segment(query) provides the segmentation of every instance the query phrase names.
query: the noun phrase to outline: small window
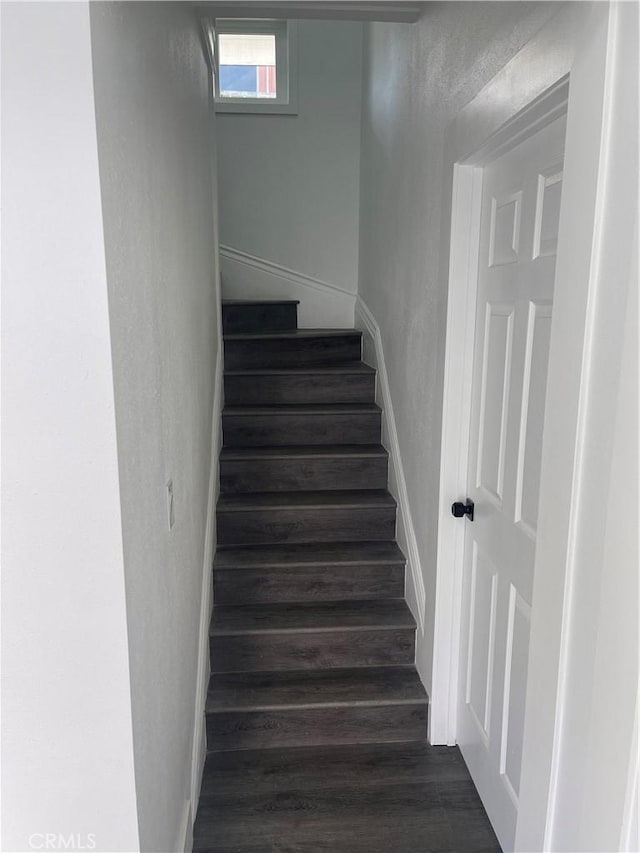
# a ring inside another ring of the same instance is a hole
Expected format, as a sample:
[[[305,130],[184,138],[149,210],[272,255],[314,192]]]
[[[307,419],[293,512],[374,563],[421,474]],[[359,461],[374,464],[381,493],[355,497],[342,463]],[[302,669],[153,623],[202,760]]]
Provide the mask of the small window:
[[[217,19],[215,23],[215,89],[216,111],[240,113],[296,113],[296,28],[294,22],[266,20],[243,20]]]

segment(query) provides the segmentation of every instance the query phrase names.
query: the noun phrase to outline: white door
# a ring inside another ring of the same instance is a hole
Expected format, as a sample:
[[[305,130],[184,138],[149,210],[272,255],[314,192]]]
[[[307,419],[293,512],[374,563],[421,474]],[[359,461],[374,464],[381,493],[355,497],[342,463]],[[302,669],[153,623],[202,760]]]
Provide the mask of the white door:
[[[547,368],[552,309],[565,128],[563,117],[528,138],[484,169],[468,482],[468,498],[474,502],[474,520],[460,518],[465,527],[465,565],[463,585],[462,635],[457,740],[504,851],[513,850],[519,794],[542,441]]]

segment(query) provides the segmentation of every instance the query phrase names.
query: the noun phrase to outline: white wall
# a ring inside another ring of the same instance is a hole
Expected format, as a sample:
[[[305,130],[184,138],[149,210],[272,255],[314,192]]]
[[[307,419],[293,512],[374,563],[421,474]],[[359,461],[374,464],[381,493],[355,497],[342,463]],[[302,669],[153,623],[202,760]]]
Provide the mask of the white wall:
[[[617,357],[599,365],[607,375],[607,385],[599,390],[591,419],[602,439],[589,470],[599,481],[597,491],[588,486],[582,523],[580,574],[575,594],[571,636],[570,669],[565,687],[567,695],[558,772],[558,798],[555,804],[554,850],[600,851],[617,849],[623,826],[629,766],[638,766],[637,751],[634,757],[633,736],[637,718],[638,676],[638,497],[638,260],[631,275],[617,279],[621,297],[617,309],[622,309],[608,342],[617,350]],[[624,265],[629,256],[619,258]]]
[[[358,249],[362,24],[353,22],[299,21],[298,26],[298,91],[299,113],[295,116],[218,114],[218,153],[221,244],[236,251],[230,255],[223,253],[223,293],[232,296],[288,296],[301,299],[301,323],[353,325],[354,296],[357,287]],[[313,280],[304,282],[297,275],[278,278],[278,267]],[[254,262],[267,262],[267,269]],[[341,293],[324,284],[347,292]]]
[[[425,632],[418,640],[418,667],[429,691],[432,671],[438,491],[448,256],[442,249],[441,227],[448,227],[451,186],[445,186],[445,130],[455,116],[557,9],[557,4],[515,3],[429,3],[417,24],[375,24],[366,26],[363,54],[363,91],[359,281],[358,294],[379,325],[396,421],[400,454],[406,475],[407,494],[413,517],[426,597]]]
[[[2,514],[3,530],[2,553],[2,850],[13,851],[71,846],[127,853],[138,850],[124,581],[111,356],[92,79],[88,3],[4,3],[2,9]]]
[[[218,346],[218,320],[209,128],[209,76],[201,45],[197,19],[188,3],[95,3],[91,11],[95,90],[113,355],[130,655],[135,770],[141,847],[145,850],[182,850],[191,796],[194,729],[203,571],[210,575],[209,555],[205,554],[208,514],[214,392]],[[166,482],[173,480],[175,525],[168,529]]]

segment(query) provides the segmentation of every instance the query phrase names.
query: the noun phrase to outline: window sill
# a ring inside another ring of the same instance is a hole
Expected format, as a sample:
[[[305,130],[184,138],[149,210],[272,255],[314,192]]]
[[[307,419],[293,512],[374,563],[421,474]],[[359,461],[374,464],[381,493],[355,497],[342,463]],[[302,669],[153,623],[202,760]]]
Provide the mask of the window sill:
[[[215,112],[222,114],[241,114],[284,115],[298,115],[298,110],[297,103],[244,103],[240,101],[232,102],[227,102],[215,101]]]

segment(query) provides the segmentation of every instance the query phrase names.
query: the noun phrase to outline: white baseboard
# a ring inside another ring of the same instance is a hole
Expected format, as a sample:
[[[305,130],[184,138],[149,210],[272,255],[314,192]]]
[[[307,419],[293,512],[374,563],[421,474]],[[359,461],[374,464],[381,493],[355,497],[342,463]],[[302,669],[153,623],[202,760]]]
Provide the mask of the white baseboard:
[[[226,245],[220,247],[220,254],[223,282],[223,292],[225,297],[250,299],[269,298],[294,298],[300,301],[298,316],[300,327],[324,328],[322,327],[352,328],[354,320],[355,294],[335,284],[318,279],[271,261]]]
[[[640,831],[639,809],[640,797],[640,748],[638,726],[638,700],[636,700],[636,706],[632,739],[631,756],[629,763],[625,801],[620,838],[619,849],[625,853],[631,853],[639,849]]]
[[[424,629],[426,597],[421,565],[406,484],[388,378],[380,329],[374,317],[362,299],[357,297],[355,311],[356,326],[368,334],[373,344],[377,371],[377,389],[379,393],[379,403],[383,410],[383,442],[390,455],[390,490],[398,502],[398,521],[397,538],[407,557],[409,571],[407,575],[407,600],[418,623],[420,634],[424,638]]]
[[[207,515],[204,548],[201,603],[198,648],[198,659],[191,773],[190,806],[190,813],[192,821],[197,811],[206,754],[206,731],[204,711],[210,672],[209,639],[209,627],[213,603],[213,582],[212,565],[216,536],[216,504],[218,496],[218,470],[221,439],[221,414],[223,399],[223,364],[222,341],[220,332],[215,373],[214,396],[212,416],[211,449]]]

